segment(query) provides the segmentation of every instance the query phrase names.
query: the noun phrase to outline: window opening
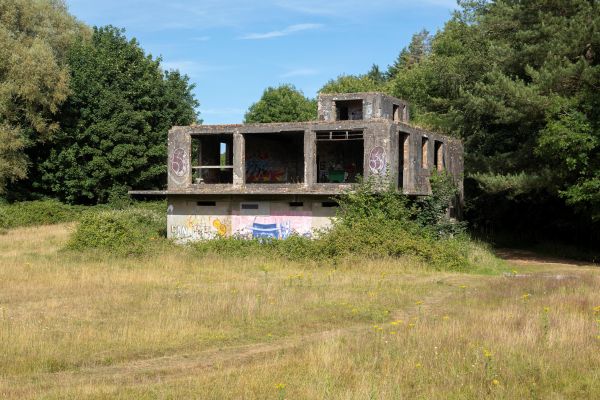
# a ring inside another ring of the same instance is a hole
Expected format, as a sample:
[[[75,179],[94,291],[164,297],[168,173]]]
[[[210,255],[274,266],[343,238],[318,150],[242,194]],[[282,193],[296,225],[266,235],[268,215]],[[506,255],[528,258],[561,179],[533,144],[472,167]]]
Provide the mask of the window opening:
[[[286,132],[262,134],[255,133],[245,134],[246,164],[245,180],[246,184],[299,183],[304,182],[304,131],[298,132]]]
[[[192,175],[193,183],[198,184],[229,184],[233,183],[233,156],[232,152],[233,144],[233,135],[229,134],[208,135],[192,135]]]
[[[406,133],[400,132],[399,135],[399,142],[398,151],[399,155],[398,162],[398,188],[401,189],[403,188],[404,176],[404,171],[409,169],[408,168],[410,148],[410,144],[409,139],[410,135]]]
[[[445,166],[443,143],[443,142],[439,141],[435,141],[434,144],[434,165],[437,171],[441,171],[444,170]]]
[[[357,177],[363,175],[364,145],[363,131],[323,131],[316,133],[317,149],[317,183],[353,183],[357,182]]]
[[[421,156],[422,166],[423,170],[428,168],[428,147],[429,139],[423,136],[422,141],[422,152]]]
[[[363,120],[363,100],[341,100],[335,102],[336,110],[336,114],[337,120]]]

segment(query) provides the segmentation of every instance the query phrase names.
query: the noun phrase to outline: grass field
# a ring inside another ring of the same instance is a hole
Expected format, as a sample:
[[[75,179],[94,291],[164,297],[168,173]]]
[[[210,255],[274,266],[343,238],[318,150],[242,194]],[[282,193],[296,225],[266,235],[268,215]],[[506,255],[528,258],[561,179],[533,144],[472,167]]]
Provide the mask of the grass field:
[[[179,399],[380,399],[503,398],[600,399],[600,270],[596,267],[544,261],[509,261],[490,275],[434,272],[413,260],[366,261],[354,260],[335,265],[303,264],[264,259],[201,257],[184,248],[148,258],[118,258],[104,254],[61,251],[73,228],[70,224],[13,229],[0,236],[0,398],[88,399]]]

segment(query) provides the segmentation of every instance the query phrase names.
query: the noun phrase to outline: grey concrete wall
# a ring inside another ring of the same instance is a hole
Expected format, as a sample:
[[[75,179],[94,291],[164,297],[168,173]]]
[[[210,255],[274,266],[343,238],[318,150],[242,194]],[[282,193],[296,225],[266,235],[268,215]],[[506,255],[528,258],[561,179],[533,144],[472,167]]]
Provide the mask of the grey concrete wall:
[[[317,183],[316,132],[362,132],[364,140],[363,174],[366,178],[375,176],[381,178],[388,176],[397,182],[396,176],[402,171],[402,181],[399,187],[404,193],[414,195],[430,195],[429,177],[434,169],[434,144],[436,140],[443,144],[444,168],[453,175],[461,191],[462,202],[463,147],[459,140],[414,127],[405,122],[393,121],[394,105],[398,105],[401,116],[402,108],[409,105],[398,99],[376,93],[354,93],[337,95],[320,95],[319,100],[319,121],[307,122],[233,125],[198,125],[172,128],[169,133],[168,184],[169,193],[204,195],[226,194],[231,195],[275,195],[294,194],[333,195],[352,187],[350,183]],[[246,136],[264,133],[276,134],[286,132],[304,132],[303,143],[304,160],[303,183],[273,184],[246,183]],[[190,156],[192,135],[215,135],[224,133],[233,134],[233,184],[204,184],[192,182]],[[336,121],[335,101],[362,99],[364,120]],[[403,135],[408,135],[408,159],[400,166],[400,157]],[[423,136],[428,138],[427,164],[424,168],[421,160],[422,152],[421,145]]]
[[[401,112],[399,121],[404,122],[409,122],[408,103],[400,99],[374,92],[364,92],[360,93],[334,94],[320,94],[318,98],[318,120],[331,122],[337,120],[336,102],[355,100],[363,100],[363,120],[381,119],[394,120],[393,109],[393,105],[398,105],[401,111],[404,110],[404,113]]]
[[[246,238],[268,237],[278,239],[285,238],[293,234],[312,237],[316,231],[328,228],[338,208],[326,206],[332,202],[326,197],[251,197],[235,196],[229,197],[216,195],[211,197],[201,196],[169,196],[168,201],[167,232],[169,238],[182,242],[205,240],[234,235]],[[298,201],[303,204],[298,206]]]

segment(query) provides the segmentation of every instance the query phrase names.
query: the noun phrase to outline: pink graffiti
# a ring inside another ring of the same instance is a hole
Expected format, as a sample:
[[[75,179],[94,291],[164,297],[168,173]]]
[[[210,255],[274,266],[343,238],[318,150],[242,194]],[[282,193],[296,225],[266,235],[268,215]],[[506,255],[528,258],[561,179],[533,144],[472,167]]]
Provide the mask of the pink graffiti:
[[[375,174],[379,174],[383,173],[386,167],[386,158],[385,151],[382,146],[377,146],[372,149],[370,153],[369,160],[369,165],[371,172]]]
[[[186,158],[187,155],[184,149],[178,148],[173,151],[171,158],[171,163],[170,161],[171,168],[175,175],[181,177],[185,175],[187,171]]]

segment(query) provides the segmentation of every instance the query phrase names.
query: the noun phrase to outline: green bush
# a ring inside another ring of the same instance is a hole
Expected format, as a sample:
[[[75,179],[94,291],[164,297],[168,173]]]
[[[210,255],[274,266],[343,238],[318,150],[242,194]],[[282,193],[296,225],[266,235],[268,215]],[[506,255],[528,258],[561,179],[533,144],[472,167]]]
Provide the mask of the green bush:
[[[166,211],[158,212],[150,209],[138,208],[128,208],[121,210],[110,210],[86,214],[82,217],[76,230],[69,242],[67,248],[75,250],[97,249],[120,255],[139,255],[150,252],[154,249],[161,246],[161,241],[165,234],[166,224]]]
[[[379,258],[414,257],[426,263],[432,268],[439,270],[463,271],[470,268],[469,255],[469,240],[463,235],[455,235],[461,232],[460,226],[454,227],[446,215],[448,203],[448,193],[452,193],[447,184],[434,186],[434,191],[437,195],[430,201],[416,204],[392,188],[377,191],[378,183],[372,180],[362,182],[351,192],[345,193],[337,198],[340,207],[331,229],[318,233],[314,239],[297,236],[292,236],[284,240],[248,240],[232,237],[194,243],[192,246],[201,253],[211,253],[240,256],[250,256],[279,257],[292,260],[307,261],[323,261],[354,257],[373,259]],[[422,213],[427,213],[428,218],[419,218]],[[437,193],[439,187],[445,191],[441,194]]]
[[[81,206],[75,206],[64,204],[56,200],[44,200],[40,201],[32,201],[9,204],[0,204],[0,228],[7,229],[26,226],[45,225],[69,222],[75,221],[79,218],[86,208]]]

